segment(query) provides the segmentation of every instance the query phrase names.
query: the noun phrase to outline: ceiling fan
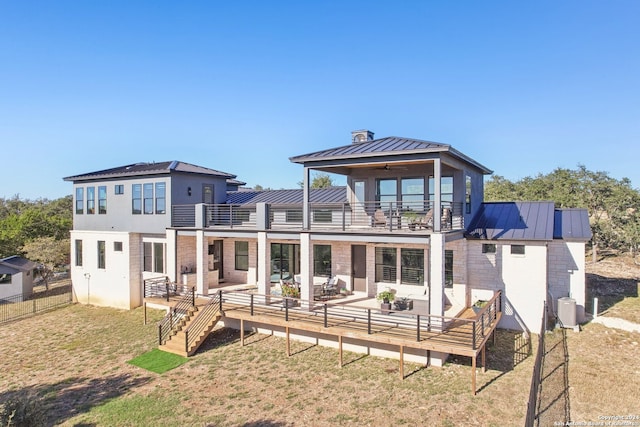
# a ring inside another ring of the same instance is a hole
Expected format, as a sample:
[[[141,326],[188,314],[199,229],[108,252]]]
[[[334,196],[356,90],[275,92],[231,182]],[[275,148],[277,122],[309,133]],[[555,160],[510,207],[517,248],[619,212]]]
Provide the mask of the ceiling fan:
[[[393,170],[407,170],[407,167],[403,166],[390,166],[387,164],[386,164],[382,167],[376,169],[380,170],[384,170],[388,171]]]

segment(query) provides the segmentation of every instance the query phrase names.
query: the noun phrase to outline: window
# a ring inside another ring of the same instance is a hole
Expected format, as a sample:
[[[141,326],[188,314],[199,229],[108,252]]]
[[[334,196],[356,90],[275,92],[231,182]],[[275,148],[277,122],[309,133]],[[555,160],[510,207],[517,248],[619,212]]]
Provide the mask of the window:
[[[98,250],[98,268],[101,269],[105,269],[106,267],[106,248],[105,241],[99,241],[97,242]]]
[[[106,214],[107,212],[107,187],[105,186],[99,186],[98,189],[98,213],[101,214]]]
[[[142,214],[142,188],[141,184],[132,184],[132,214]]]
[[[83,265],[83,261],[82,240],[75,240],[74,245],[75,243],[75,265],[77,266],[81,266]]]
[[[154,242],[153,247],[154,272],[159,273],[164,273],[164,243]]]
[[[151,272],[152,270],[153,250],[152,243],[150,242],[144,242],[143,245],[143,271],[147,272]]]
[[[331,276],[332,269],[331,262],[331,245],[314,245],[313,248],[314,268],[313,272],[314,276],[324,276],[328,277]]]
[[[471,212],[471,195],[472,183],[471,178],[470,176],[466,176],[465,181],[465,210],[466,214],[470,214]]]
[[[0,284],[2,284],[11,283],[11,279],[12,275],[10,274],[0,274]]]
[[[313,211],[313,222],[330,223],[332,222],[332,211],[328,209],[319,209]]]
[[[411,285],[424,285],[424,249],[417,249],[401,248],[401,283]]]
[[[114,252],[122,252],[123,250],[123,243],[121,242],[116,241],[115,243],[114,241]]]
[[[496,252],[496,244],[482,244],[482,253],[488,253],[495,254]]]
[[[143,271],[147,272],[164,273],[164,243],[158,242],[143,242]]]
[[[524,255],[525,253],[525,246],[523,245],[511,245],[511,254],[516,255]]]
[[[397,270],[396,264],[397,254],[396,248],[386,248],[376,247],[375,256],[375,282],[387,282],[394,283],[396,282]]]
[[[155,183],[155,213],[158,214],[166,214],[166,183]]]
[[[143,186],[143,195],[144,201],[143,199],[144,214],[153,214],[153,183],[145,183]]]
[[[376,182],[376,193],[377,199],[380,203],[380,208],[385,209],[394,208],[398,199],[397,194],[397,179],[378,179]]]
[[[249,251],[249,245],[247,241],[235,241],[235,270],[244,271],[248,271]]]
[[[300,209],[297,209],[293,210],[286,210],[286,222],[302,222],[302,210]]]
[[[453,177],[449,177],[443,176],[441,179],[441,202],[453,202]],[[429,177],[429,199],[433,201],[435,196],[434,179],[433,177]],[[446,203],[447,206],[451,203]],[[445,203],[442,204],[445,205]]]
[[[87,187],[87,214],[94,214],[95,212],[95,187]]]
[[[84,188],[80,187],[79,187],[77,188],[76,189],[76,214],[83,214],[84,212]]]
[[[423,211],[423,202],[425,198],[424,185],[424,178],[401,178],[402,204],[402,209],[409,209],[419,211]]]
[[[295,274],[300,273],[300,245],[298,244],[272,243],[270,247],[271,251],[271,282],[277,282],[280,280],[291,280]]]
[[[116,195],[120,195],[124,194],[124,185],[115,185],[115,193]]]
[[[453,288],[453,259],[454,261],[453,254],[453,250],[445,250],[445,288]]]

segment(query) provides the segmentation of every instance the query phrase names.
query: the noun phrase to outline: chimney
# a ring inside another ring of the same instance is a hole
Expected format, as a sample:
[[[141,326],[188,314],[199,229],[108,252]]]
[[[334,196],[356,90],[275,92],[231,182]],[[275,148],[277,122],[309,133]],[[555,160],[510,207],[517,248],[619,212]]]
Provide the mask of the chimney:
[[[364,129],[360,130],[356,130],[351,132],[352,138],[352,143],[358,143],[362,142],[371,141],[374,139],[374,133],[368,130]]]

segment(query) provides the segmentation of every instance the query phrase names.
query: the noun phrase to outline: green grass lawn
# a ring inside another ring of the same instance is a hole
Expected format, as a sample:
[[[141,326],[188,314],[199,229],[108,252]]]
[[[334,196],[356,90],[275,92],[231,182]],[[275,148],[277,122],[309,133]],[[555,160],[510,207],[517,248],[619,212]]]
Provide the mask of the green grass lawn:
[[[126,362],[132,365],[160,374],[164,373],[177,367],[187,362],[188,358],[183,357],[157,349],[154,349]]]

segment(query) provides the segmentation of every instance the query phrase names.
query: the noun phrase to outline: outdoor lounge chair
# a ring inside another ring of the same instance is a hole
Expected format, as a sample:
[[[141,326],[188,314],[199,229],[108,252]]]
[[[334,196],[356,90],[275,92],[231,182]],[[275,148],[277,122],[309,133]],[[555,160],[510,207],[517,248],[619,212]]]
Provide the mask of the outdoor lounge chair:
[[[323,294],[326,296],[333,296],[339,293],[338,283],[338,279],[336,276],[332,276],[323,286]]]
[[[381,209],[377,209],[374,214],[372,221],[373,221],[373,225],[374,227],[381,226],[385,227],[387,224],[387,219],[384,213]]]
[[[416,221],[415,225],[420,228],[433,228],[433,210],[430,209],[424,216],[420,218]]]

